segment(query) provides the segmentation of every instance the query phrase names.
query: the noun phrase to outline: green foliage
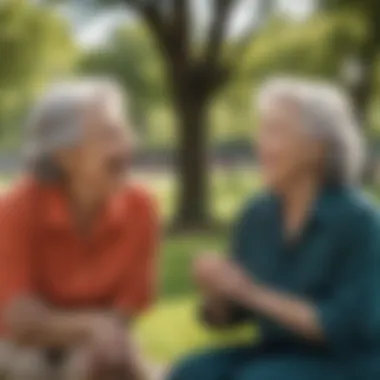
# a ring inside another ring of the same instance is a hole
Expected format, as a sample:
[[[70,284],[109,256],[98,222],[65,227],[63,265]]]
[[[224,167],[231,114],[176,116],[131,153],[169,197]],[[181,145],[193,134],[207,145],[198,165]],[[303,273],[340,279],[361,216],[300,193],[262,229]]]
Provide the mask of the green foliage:
[[[376,0],[318,0],[319,9],[322,11],[333,11],[340,10],[344,9],[359,12],[357,11],[369,14],[380,11],[380,3]]]
[[[50,9],[39,7],[26,0],[6,0],[0,3],[0,49],[2,56],[0,63],[0,123],[3,139],[1,143],[5,144],[6,139],[19,138],[19,129],[14,128],[15,120],[18,115],[41,89],[42,85],[51,78],[56,77],[67,71],[73,62],[76,53],[68,25]]]
[[[254,91],[266,78],[275,75],[298,75],[323,78],[339,82],[342,81],[342,69],[344,61],[356,52],[366,35],[365,25],[363,19],[349,11],[315,15],[313,18],[300,22],[278,18],[272,19],[252,41],[248,49],[244,60],[240,63],[239,68],[230,84],[217,98],[212,110],[212,126],[213,136],[217,136],[218,140],[231,141],[238,138],[243,139],[254,130],[255,120],[255,115],[252,109]],[[233,54],[232,47],[228,53]],[[230,59],[234,59],[233,55]]]
[[[242,77],[248,75],[255,79],[260,80],[276,72],[301,75],[316,76],[336,79],[340,74],[342,61],[355,51],[365,36],[365,30],[363,24],[363,20],[350,13],[335,13],[330,15],[322,14],[305,22],[297,23],[281,20],[274,20],[252,44],[246,59],[241,73]]]

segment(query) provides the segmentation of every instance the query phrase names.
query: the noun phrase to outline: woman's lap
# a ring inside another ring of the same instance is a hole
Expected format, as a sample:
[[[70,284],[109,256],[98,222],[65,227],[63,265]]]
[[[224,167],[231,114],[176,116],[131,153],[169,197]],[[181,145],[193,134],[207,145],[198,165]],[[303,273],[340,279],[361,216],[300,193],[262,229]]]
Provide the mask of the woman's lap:
[[[261,352],[252,347],[241,347],[237,348],[233,348],[214,350],[188,357],[176,366],[168,380],[284,380],[341,380],[346,379],[331,361],[320,356],[315,356],[292,353],[267,353]]]
[[[235,372],[231,380],[345,380],[347,379],[331,362],[317,358],[311,358],[286,355],[283,357],[277,356],[265,358],[266,357],[261,357],[251,363],[244,365],[239,371]]]
[[[206,380],[227,380],[231,378],[232,374],[247,362],[253,353],[252,347],[241,347],[237,348],[229,348],[212,350],[187,357],[174,367],[168,380],[190,380],[195,379]]]

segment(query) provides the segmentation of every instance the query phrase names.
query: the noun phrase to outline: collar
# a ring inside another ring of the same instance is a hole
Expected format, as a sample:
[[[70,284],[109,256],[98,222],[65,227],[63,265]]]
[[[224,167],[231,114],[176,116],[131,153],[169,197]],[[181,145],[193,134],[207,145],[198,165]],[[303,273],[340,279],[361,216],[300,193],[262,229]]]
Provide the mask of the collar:
[[[70,203],[68,198],[64,191],[58,186],[46,186],[43,190],[44,220],[49,227],[60,229],[73,228],[73,218],[70,209]],[[96,230],[101,229],[117,228],[123,225],[125,218],[125,204],[121,190],[108,198],[103,207],[95,218],[96,218],[94,225]]]
[[[307,224],[312,224],[316,223],[319,225],[327,223],[333,216],[335,212],[335,205],[337,200],[342,197],[346,193],[351,191],[350,187],[345,186],[331,185],[324,185],[320,190],[317,195],[315,199],[311,208],[310,213],[309,220]],[[270,196],[271,209],[277,216],[281,218],[281,200],[279,196],[275,194],[271,193]]]

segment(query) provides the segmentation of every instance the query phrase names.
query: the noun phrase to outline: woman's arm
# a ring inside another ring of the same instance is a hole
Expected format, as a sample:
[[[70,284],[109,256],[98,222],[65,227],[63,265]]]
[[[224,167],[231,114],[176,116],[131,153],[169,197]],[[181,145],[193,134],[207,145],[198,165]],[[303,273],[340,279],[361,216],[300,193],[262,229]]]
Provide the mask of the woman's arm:
[[[339,267],[334,276],[332,284],[328,294],[322,299],[311,301],[277,291],[261,285],[252,283],[241,292],[238,298],[242,304],[255,310],[270,319],[304,337],[317,342],[326,341],[330,347],[339,351],[360,345],[366,346],[371,344],[373,340],[377,341],[380,304],[378,293],[380,286],[380,224],[376,209],[368,209],[359,213],[351,220],[346,233],[342,238],[341,250],[339,254]]]
[[[325,338],[323,329],[319,321],[317,310],[312,303],[284,293],[276,291],[271,288],[250,283],[246,287],[241,289],[237,295],[237,300],[246,308],[264,316],[277,322],[286,328],[295,332],[310,340],[317,342],[323,342]]]
[[[117,315],[111,312],[101,311],[65,311],[47,307],[44,303],[32,296],[25,296],[14,300],[6,307],[4,315],[4,320],[7,327],[7,331],[11,339],[21,345],[26,345],[48,347],[70,347],[74,345],[88,343],[93,340],[100,334],[112,336],[117,330],[123,331],[123,325]]]
[[[248,314],[265,316],[298,333],[310,339],[317,341],[323,341],[323,332],[319,325],[317,315],[312,304],[287,294],[273,290],[269,287],[257,284],[252,278],[248,277],[240,266],[228,260],[222,259],[216,256],[205,256],[199,259],[196,280],[205,293],[212,294],[215,299],[221,299],[233,300],[233,304],[237,305]],[[231,316],[225,313],[218,317],[226,318],[222,321],[226,323]]]
[[[380,308],[380,299],[377,294],[380,282],[380,224],[375,217],[367,218],[355,224],[355,231],[351,231],[347,236],[341,253],[339,269],[334,277],[334,284],[324,299],[313,301],[280,291],[264,284],[260,284],[256,280],[245,273],[243,268],[234,262],[216,257],[203,258],[202,270],[198,272],[197,282],[204,291],[230,299],[252,312],[263,316],[303,337],[315,342],[327,341],[331,346],[340,350],[361,343],[366,344],[377,336],[378,312]]]

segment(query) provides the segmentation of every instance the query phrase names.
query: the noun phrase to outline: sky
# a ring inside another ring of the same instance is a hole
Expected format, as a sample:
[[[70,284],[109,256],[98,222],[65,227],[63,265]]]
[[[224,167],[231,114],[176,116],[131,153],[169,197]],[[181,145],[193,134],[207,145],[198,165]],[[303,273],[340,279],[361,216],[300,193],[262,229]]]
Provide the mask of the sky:
[[[104,43],[116,28],[125,23],[132,22],[135,18],[131,12],[123,8],[116,8],[111,10],[98,12],[89,12],[87,8],[76,6],[67,6],[60,9],[61,13],[71,21],[78,41],[81,46],[85,48],[92,48]],[[315,0],[278,0],[278,11],[297,20],[305,18],[313,11]],[[237,8],[231,27],[233,32],[238,33],[242,25],[245,25],[251,16],[247,9],[249,4],[258,0],[243,0],[241,6]],[[208,0],[194,0],[198,8],[198,15],[207,20],[207,7],[204,6]]]

